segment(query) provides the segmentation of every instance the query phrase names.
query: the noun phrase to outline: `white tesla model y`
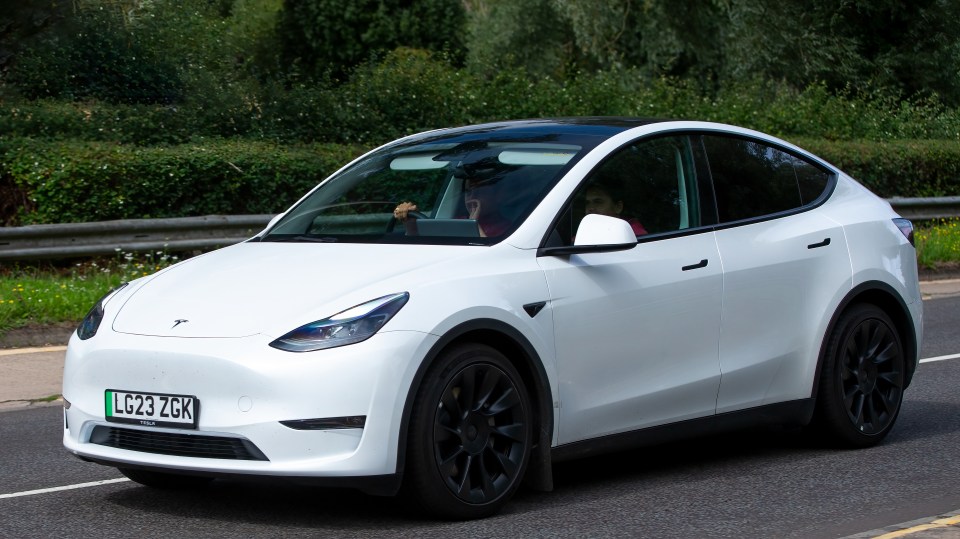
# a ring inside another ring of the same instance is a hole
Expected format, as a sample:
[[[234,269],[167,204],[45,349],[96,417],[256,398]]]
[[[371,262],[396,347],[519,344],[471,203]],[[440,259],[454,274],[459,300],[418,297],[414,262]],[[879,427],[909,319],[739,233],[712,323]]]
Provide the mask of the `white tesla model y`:
[[[115,289],[94,306],[70,341],[64,373],[64,446],[82,459],[113,466],[135,481],[152,486],[195,486],[218,477],[267,477],[351,487],[378,494],[401,493],[442,518],[477,518],[501,509],[523,480],[535,488],[551,488],[551,462],[673,438],[762,423],[809,425],[844,446],[877,444],[893,427],[918,360],[922,311],[910,222],[899,217],[888,204],[829,163],[782,140],[746,129],[713,123],[605,118],[576,118],[504,122],[427,132],[392,142],[355,160],[330,177],[248,241],[193,258]]]

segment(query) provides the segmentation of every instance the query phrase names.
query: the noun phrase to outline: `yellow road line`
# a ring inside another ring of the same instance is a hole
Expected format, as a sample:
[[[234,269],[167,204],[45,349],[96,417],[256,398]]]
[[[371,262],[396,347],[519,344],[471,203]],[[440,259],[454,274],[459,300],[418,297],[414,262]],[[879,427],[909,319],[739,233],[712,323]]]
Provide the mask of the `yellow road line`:
[[[26,354],[46,352],[56,352],[65,351],[67,347],[65,346],[51,346],[47,347],[23,348],[18,349],[0,350],[0,357],[5,356]]]
[[[929,523],[916,526],[877,536],[873,539],[892,539],[906,536],[923,531],[960,525],[960,515],[936,520]]]

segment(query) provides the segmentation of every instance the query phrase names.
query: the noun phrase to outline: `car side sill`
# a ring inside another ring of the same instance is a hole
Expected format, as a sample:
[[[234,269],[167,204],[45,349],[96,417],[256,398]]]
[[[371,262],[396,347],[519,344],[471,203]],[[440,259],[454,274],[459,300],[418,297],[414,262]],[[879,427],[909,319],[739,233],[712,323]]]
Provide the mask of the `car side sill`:
[[[553,462],[559,462],[670,442],[693,438],[752,427],[773,425],[800,426],[808,424],[814,415],[815,399],[810,398],[773,404],[745,410],[726,413],[596,438],[562,445],[553,448],[551,454]]]

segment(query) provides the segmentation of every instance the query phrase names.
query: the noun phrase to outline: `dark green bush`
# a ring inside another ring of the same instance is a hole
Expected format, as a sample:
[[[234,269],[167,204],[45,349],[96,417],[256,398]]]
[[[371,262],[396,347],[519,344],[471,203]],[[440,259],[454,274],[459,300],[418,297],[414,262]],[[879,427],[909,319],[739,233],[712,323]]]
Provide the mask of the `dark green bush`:
[[[463,3],[457,0],[355,0],[348,2],[337,0],[286,0],[280,15],[278,34],[286,65],[310,74],[329,72],[338,77],[345,75],[372,55],[383,54],[399,46],[415,47],[435,51],[448,50],[458,56],[462,56],[466,12]]]
[[[92,98],[114,103],[170,103],[178,101],[183,95],[184,88],[177,68],[168,56],[144,43],[140,34],[120,24],[107,12],[91,10],[80,13],[57,32],[47,33],[23,50],[8,77],[22,95],[32,99],[43,98],[87,99]]]
[[[326,81],[288,86],[275,82],[234,81],[218,88],[213,79],[195,78],[192,85],[207,88],[203,96],[192,96],[177,104],[112,104],[94,100],[71,102],[49,99],[28,101],[0,98],[0,195],[0,223],[17,224],[230,213],[269,213],[283,209],[310,186],[365,148],[408,134],[434,128],[508,119],[558,116],[613,115],[708,120],[744,126],[794,140],[844,169],[883,197],[960,195],[960,112],[932,100],[914,101],[849,93],[833,94],[817,84],[800,93],[780,85],[745,82],[709,96],[687,83],[664,79],[649,81],[630,69],[581,74],[569,79],[532,78],[522,69],[502,70],[490,78],[453,66],[441,56],[414,49],[397,49],[379,61],[360,66],[345,84]],[[18,211],[9,200],[28,201]]]
[[[832,163],[882,197],[936,197],[960,195],[960,143],[948,140],[903,140],[887,142],[855,141],[828,141],[820,139],[798,139],[790,141]]]
[[[467,122],[465,113],[469,108],[471,80],[442,60],[436,60],[427,52],[414,49],[399,49],[389,54],[382,62],[361,66],[348,83],[334,90],[339,110],[341,136],[351,141],[385,142],[403,135],[440,127],[461,125]]]
[[[204,90],[175,105],[111,104],[94,101],[72,103],[50,100],[0,102],[0,133],[13,136],[110,141],[142,145],[179,143],[211,137],[239,137],[288,143],[315,142],[378,144],[416,131],[488,121],[551,116],[608,115],[710,120],[739,125],[782,136],[845,140],[960,139],[960,109],[947,109],[934,99],[912,101],[884,95],[832,94],[821,84],[799,92],[782,85],[746,81],[707,96],[689,82],[661,79],[650,81],[632,69],[580,74],[569,79],[532,78],[522,69],[502,70],[490,78],[453,66],[441,56],[414,49],[398,49],[381,60],[358,67],[346,84],[329,81],[292,84],[235,81],[218,86],[214,80],[193,79],[193,85]]]
[[[23,224],[96,221],[126,218],[151,218],[222,214],[248,214],[275,213],[284,209],[315,184],[364,150],[361,146],[321,144],[280,146],[275,143],[215,140],[204,143],[146,148],[95,142],[50,142],[19,138],[0,141],[0,191],[6,196],[29,201],[16,215],[0,215],[0,222]],[[907,140],[881,143],[863,141],[843,142],[801,138],[790,140],[836,165],[882,197],[953,196],[960,194],[960,145],[946,140]]]
[[[73,102],[49,99],[24,102],[13,102],[0,105],[0,132],[2,137],[32,137],[47,140],[71,140],[104,141],[144,145],[163,144],[173,144],[187,141],[196,135],[204,135],[196,126],[197,116],[181,107],[153,105],[114,105],[96,102]]]
[[[201,145],[190,144],[147,148],[92,142],[53,143],[27,139],[9,139],[0,143],[0,183],[11,183],[21,189],[30,202],[16,219],[18,224],[80,222],[130,218],[152,218],[224,214],[262,214],[282,211],[318,182],[364,150],[360,147],[323,144],[307,146],[279,146],[271,143],[217,140]]]

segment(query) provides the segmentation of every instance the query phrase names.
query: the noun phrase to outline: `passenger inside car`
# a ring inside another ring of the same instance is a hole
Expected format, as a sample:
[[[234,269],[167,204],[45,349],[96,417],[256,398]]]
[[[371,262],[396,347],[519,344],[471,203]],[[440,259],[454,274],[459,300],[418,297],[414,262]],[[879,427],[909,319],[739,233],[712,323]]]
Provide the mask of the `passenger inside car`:
[[[648,234],[637,218],[623,216],[624,205],[623,198],[620,194],[620,190],[612,184],[606,184],[599,182],[595,182],[587,188],[585,195],[585,214],[598,214],[621,218],[628,222],[637,236]]]

